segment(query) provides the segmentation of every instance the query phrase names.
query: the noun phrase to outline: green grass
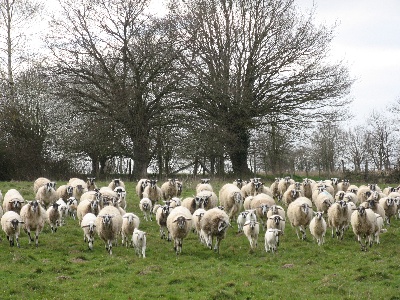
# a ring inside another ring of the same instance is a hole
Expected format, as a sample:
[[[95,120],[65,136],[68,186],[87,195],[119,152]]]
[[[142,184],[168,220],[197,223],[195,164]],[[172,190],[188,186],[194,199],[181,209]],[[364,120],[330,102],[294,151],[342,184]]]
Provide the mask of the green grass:
[[[226,239],[222,241],[219,255],[200,244],[192,232],[183,243],[183,252],[178,257],[174,252],[172,243],[160,239],[157,222],[145,222],[142,217],[140,228],[148,233],[146,259],[136,257],[133,249],[120,246],[113,247],[113,256],[108,255],[102,242],[96,237],[93,251],[88,250],[87,244],[83,243],[83,234],[76,220],[68,218],[65,225],[52,235],[48,224],[40,235],[38,248],[28,242],[27,234],[21,232],[21,248],[11,247],[1,231],[3,240],[0,244],[0,276],[1,280],[0,299],[400,299],[400,262],[397,258],[400,254],[400,220],[393,220],[388,232],[381,235],[381,245],[375,245],[366,252],[361,252],[351,230],[347,231],[343,240],[332,239],[328,233],[325,245],[319,247],[307,231],[307,241],[298,240],[294,231],[288,223],[278,251],[275,255],[264,251],[264,232],[260,233],[257,251],[250,252],[248,242],[244,235],[236,233],[236,223],[228,231]],[[4,193],[11,188],[18,189],[26,200],[33,200],[33,182],[0,182],[0,189]],[[128,210],[142,216],[138,208],[138,199],[134,192],[136,183],[126,182],[128,197]],[[185,182],[184,197],[194,195],[194,184]],[[217,192],[223,183],[216,182],[213,187]]]

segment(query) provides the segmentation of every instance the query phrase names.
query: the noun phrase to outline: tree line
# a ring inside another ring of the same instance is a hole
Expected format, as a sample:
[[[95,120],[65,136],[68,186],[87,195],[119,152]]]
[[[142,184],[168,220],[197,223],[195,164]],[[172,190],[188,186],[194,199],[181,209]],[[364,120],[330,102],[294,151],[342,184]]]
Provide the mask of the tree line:
[[[160,16],[148,10],[149,0],[59,0],[58,13],[50,17],[46,29],[42,34],[43,49],[33,54],[24,31],[41,13],[46,4],[28,0],[18,1],[5,0],[1,4],[0,39],[1,37],[0,179],[31,179],[44,174],[55,177],[84,172],[99,176],[112,173],[127,174],[135,179],[147,177],[149,169],[161,177],[187,171],[223,176],[227,173],[243,176],[256,172],[286,173],[315,171],[333,173],[339,169],[360,171],[369,162],[371,169],[386,170],[395,168],[397,153],[383,132],[360,127],[347,131],[341,126],[352,117],[347,108],[350,101],[348,97],[353,80],[345,63],[332,61],[329,55],[329,48],[336,27],[314,24],[314,10],[307,13],[299,11],[294,0],[214,0],[166,1],[167,12]],[[383,123],[371,125],[383,130],[385,119],[380,119]],[[381,143],[379,149],[371,145]]]

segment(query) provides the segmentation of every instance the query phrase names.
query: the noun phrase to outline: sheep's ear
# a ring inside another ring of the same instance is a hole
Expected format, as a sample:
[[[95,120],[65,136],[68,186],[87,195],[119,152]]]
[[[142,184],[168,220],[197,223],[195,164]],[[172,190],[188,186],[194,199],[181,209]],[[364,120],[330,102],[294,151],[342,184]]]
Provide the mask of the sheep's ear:
[[[127,216],[123,216],[123,218],[129,218]]]
[[[171,223],[176,223],[178,221],[176,220],[175,220]]]
[[[81,226],[81,228],[86,228],[90,226],[88,225],[85,225]]]
[[[193,220],[190,218],[186,218],[186,221]]]
[[[19,221],[20,224],[24,224],[26,222],[22,221]]]

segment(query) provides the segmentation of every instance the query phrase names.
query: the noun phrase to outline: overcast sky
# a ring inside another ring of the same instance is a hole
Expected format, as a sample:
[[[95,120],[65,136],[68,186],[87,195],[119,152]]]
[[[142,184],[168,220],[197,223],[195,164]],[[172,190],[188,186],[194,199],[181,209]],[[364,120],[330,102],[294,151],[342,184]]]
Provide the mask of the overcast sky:
[[[354,100],[351,107],[355,114],[357,123],[362,124],[373,110],[382,110],[400,98],[400,0],[394,0],[313,0],[296,0],[301,9],[310,9],[315,3],[316,9],[316,23],[333,24],[337,22],[338,26],[335,32],[335,37],[332,43],[332,56],[339,59],[343,58],[347,63],[352,77],[356,78],[356,82],[352,85],[351,95]]]

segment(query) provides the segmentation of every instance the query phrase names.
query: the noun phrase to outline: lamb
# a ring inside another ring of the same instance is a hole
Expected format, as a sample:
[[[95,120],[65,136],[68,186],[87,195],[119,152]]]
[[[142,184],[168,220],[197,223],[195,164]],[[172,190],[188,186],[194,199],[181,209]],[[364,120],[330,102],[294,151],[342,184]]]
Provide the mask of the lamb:
[[[243,231],[243,225],[245,224],[247,215],[248,215],[249,211],[247,209],[246,211],[240,212],[238,215],[237,222],[238,230],[237,232],[239,233]]]
[[[256,196],[255,195],[251,203],[251,209],[255,209],[257,217],[263,225],[264,230],[265,229],[267,217],[267,215],[269,208],[273,205],[275,205],[275,202],[272,197],[269,196],[265,194],[260,194]]]
[[[87,179],[86,183],[87,189],[88,191],[92,191],[97,190],[97,187],[95,183],[95,179],[97,178],[93,177],[87,177]]]
[[[38,188],[35,199],[39,201],[46,210],[48,206],[53,204],[54,203],[58,200],[58,197],[56,192],[50,182]]]
[[[21,208],[21,212],[20,214],[21,218],[24,223],[23,227],[25,232],[29,235],[29,244],[34,241],[31,235],[31,231],[35,231],[35,244],[38,248],[38,237],[44,226],[47,216],[46,210],[43,208],[37,200],[33,200],[35,201],[30,201]]]
[[[56,185],[56,183],[51,181],[48,179],[43,177],[39,177],[39,178],[35,180],[33,189],[35,194],[37,193],[38,189],[42,186],[49,184],[55,189]]]
[[[270,189],[272,193],[274,199],[278,200],[279,197],[278,186],[280,179],[281,178],[275,178],[275,181],[271,184]]]
[[[198,208],[192,215],[192,223],[194,231],[196,232],[199,238],[199,240],[201,243],[205,243],[204,239],[201,235],[201,220],[204,215],[204,214],[206,211],[206,210],[202,208]]]
[[[269,217],[268,217],[266,225],[267,230],[268,229],[272,228],[279,229],[279,233],[280,235],[284,235],[286,220],[281,216],[276,214]]]
[[[348,209],[347,202],[343,200],[339,200],[341,201],[336,202],[333,204],[331,206],[328,210],[328,226],[333,228],[332,229],[332,239],[335,235],[334,232],[335,230],[336,234],[337,238],[342,240],[343,238],[345,228],[348,226],[350,219],[351,216]]]
[[[3,209],[3,213],[4,213],[8,211],[14,211],[19,214],[21,210],[22,204],[25,202],[21,194],[15,189],[11,189],[6,192],[4,196],[4,200],[2,205]]]
[[[257,242],[259,234],[259,223],[255,221],[251,220],[253,221],[246,221],[244,225],[243,226],[243,231],[245,235],[248,239],[250,244],[250,248],[251,250],[255,250],[257,247]]]
[[[354,234],[357,236],[357,239],[361,247],[361,251],[367,251],[367,238],[370,248],[373,244],[373,240],[376,232],[377,222],[377,218],[375,214],[371,209],[367,209],[363,206],[359,206],[351,215],[351,223]],[[363,237],[366,240],[363,243]]]
[[[337,184],[337,190],[340,191],[347,192],[348,188],[350,185],[350,183],[348,179],[343,179],[342,181]]]
[[[289,189],[285,191],[281,199],[282,202],[287,206],[296,199],[300,197],[301,197],[300,191],[301,190],[293,188],[295,189]]]
[[[146,257],[145,254],[147,241],[146,236],[146,232],[136,229],[134,229],[134,231],[132,235],[132,243],[136,253],[140,258],[141,255],[144,259]]]
[[[267,230],[265,234],[265,251],[267,252],[272,251],[270,252],[274,253],[277,251],[277,247],[279,243],[279,230],[274,228],[271,228]]]
[[[311,221],[309,226],[310,232],[313,237],[317,242],[320,247],[325,241],[325,236],[327,228],[327,225],[325,220],[323,217],[324,212],[320,211],[316,211],[314,217]]]
[[[267,213],[267,217],[271,217],[273,215],[279,215],[284,219],[286,218],[286,214],[285,211],[282,206],[276,205],[272,205],[269,209]]]
[[[219,254],[221,241],[225,238],[226,231],[230,225],[229,221],[229,217],[226,212],[216,207],[209,210],[205,212],[203,217],[201,221],[201,235],[204,237],[206,245],[212,250],[212,246],[214,237],[217,239],[214,246],[214,250]]]
[[[314,204],[315,204],[317,211],[322,211],[326,214],[329,208],[335,201],[331,194],[325,191],[321,193],[320,193],[315,200]]]
[[[140,200],[141,199],[143,198],[143,192],[146,186],[149,184],[150,180],[146,179],[140,179],[137,184],[136,187],[136,193]]]
[[[124,182],[120,179],[114,179],[109,183],[108,187],[112,190],[113,190],[117,187],[118,187],[122,186],[121,187],[125,188],[125,186]]]
[[[61,226],[61,215],[59,209],[58,211],[59,205],[58,203],[53,203],[47,210],[47,221],[49,224],[51,228],[52,233],[54,233],[56,232],[58,227]]]
[[[290,177],[286,177],[282,179],[281,178],[278,184],[278,201],[281,201],[284,193],[285,193],[288,188],[293,181]]]
[[[73,178],[69,180],[68,184],[73,187],[73,194],[72,196],[76,198],[79,201],[82,195],[83,194],[88,191],[87,185],[85,181],[81,179],[75,178]]]
[[[192,214],[195,213],[193,212],[199,208],[200,208],[200,204],[201,198],[197,197],[188,197],[182,200],[181,206],[183,206],[189,209]]]
[[[173,209],[167,218],[167,227],[171,237],[174,242],[174,249],[177,255],[182,252],[182,246],[183,240],[188,234],[192,228],[192,215],[188,209],[182,206],[180,206]]]
[[[11,247],[14,246],[15,241],[16,241],[17,247],[20,248],[19,238],[20,232],[20,226],[24,223],[21,218],[19,214],[14,211],[7,211],[1,218],[1,223],[2,229],[5,233]]]
[[[167,200],[177,196],[177,186],[175,180],[176,179],[168,179],[168,181],[162,184],[161,187],[162,198],[165,200]]]
[[[397,212],[398,208],[394,198],[388,197],[384,197],[379,200],[379,203],[383,208],[385,212],[386,221],[389,226],[391,217],[395,216]]]
[[[105,243],[105,247],[108,253],[112,256],[112,242],[116,240],[119,233],[121,232],[123,219],[118,209],[112,206],[107,206],[100,210],[99,214],[96,219],[96,224],[95,222],[97,232],[99,236]]]
[[[292,227],[295,227],[296,233],[299,240],[300,238],[298,231],[298,228],[302,234],[302,239],[305,240],[306,236],[306,228],[310,223],[313,216],[313,213],[311,201],[305,197],[301,197],[296,199],[296,200],[289,204],[287,211],[287,215]]]
[[[118,196],[119,206],[125,210],[127,205],[127,201],[126,200],[127,194],[125,188],[121,186],[119,186],[114,189],[114,192],[116,192]]]
[[[156,221],[160,228],[160,235],[161,239],[165,239],[165,238],[169,241],[170,239],[169,232],[166,236],[166,230],[168,233],[167,226],[167,220],[168,216],[172,210],[168,205],[163,205],[158,208],[156,214]]]
[[[74,197],[69,197],[71,198],[67,199],[67,209],[69,216],[73,217],[74,221],[76,218],[78,202],[76,198]]]
[[[162,194],[161,188],[157,186],[157,180],[150,180],[149,184],[146,187],[143,192],[143,198],[149,198],[152,202],[153,207],[155,204],[156,203],[161,200]]]
[[[142,198],[139,203],[139,207],[143,214],[145,220],[148,221],[149,218],[151,222],[152,220],[152,203],[150,199],[148,198]]]
[[[95,215],[91,213],[88,213],[84,215],[84,216],[81,223],[81,227],[84,233],[84,242],[88,242],[88,246],[91,251],[93,249],[94,237],[94,236],[96,225],[96,215]]]
[[[65,217],[67,216],[68,210],[67,204],[65,203],[63,199],[60,198],[56,203],[58,204],[58,209],[60,213],[61,218],[61,222],[60,226],[64,225],[65,223]]]
[[[203,190],[196,195],[196,200],[194,201],[199,201],[199,207],[203,208],[207,210],[216,207],[218,204],[218,199],[217,195],[213,192],[205,190]]]
[[[90,200],[81,200],[78,205],[77,208],[77,216],[80,226],[84,216],[88,213],[92,213],[97,216],[99,213],[100,209],[98,200],[88,201]]]
[[[249,196],[255,196],[256,192],[255,182],[252,178],[247,184],[243,185],[241,189],[242,197],[244,199]]]
[[[227,213],[229,216],[231,222],[236,216],[241,209],[242,205],[242,199],[241,190],[236,186],[232,184],[225,184],[220,190],[219,195],[220,205],[224,206],[224,209]]]
[[[196,194],[200,193],[202,191],[206,190],[212,192],[213,192],[213,189],[210,183],[210,179],[201,179],[201,183],[199,183],[196,187]]]
[[[176,197],[172,197],[170,201],[170,206],[173,208],[178,207],[176,206],[181,206],[182,201],[181,198]]]
[[[74,196],[73,195],[73,187],[69,185],[62,185],[56,190],[57,198],[60,199],[60,198],[63,199],[65,201],[70,197]]]
[[[126,247],[128,247],[128,243],[129,237],[132,237],[133,235],[134,230],[139,228],[140,222],[140,220],[138,216],[137,216],[133,213],[128,212],[122,216],[123,220],[121,232],[122,238],[122,244],[125,244]],[[131,244],[133,247],[133,242],[131,239]]]

